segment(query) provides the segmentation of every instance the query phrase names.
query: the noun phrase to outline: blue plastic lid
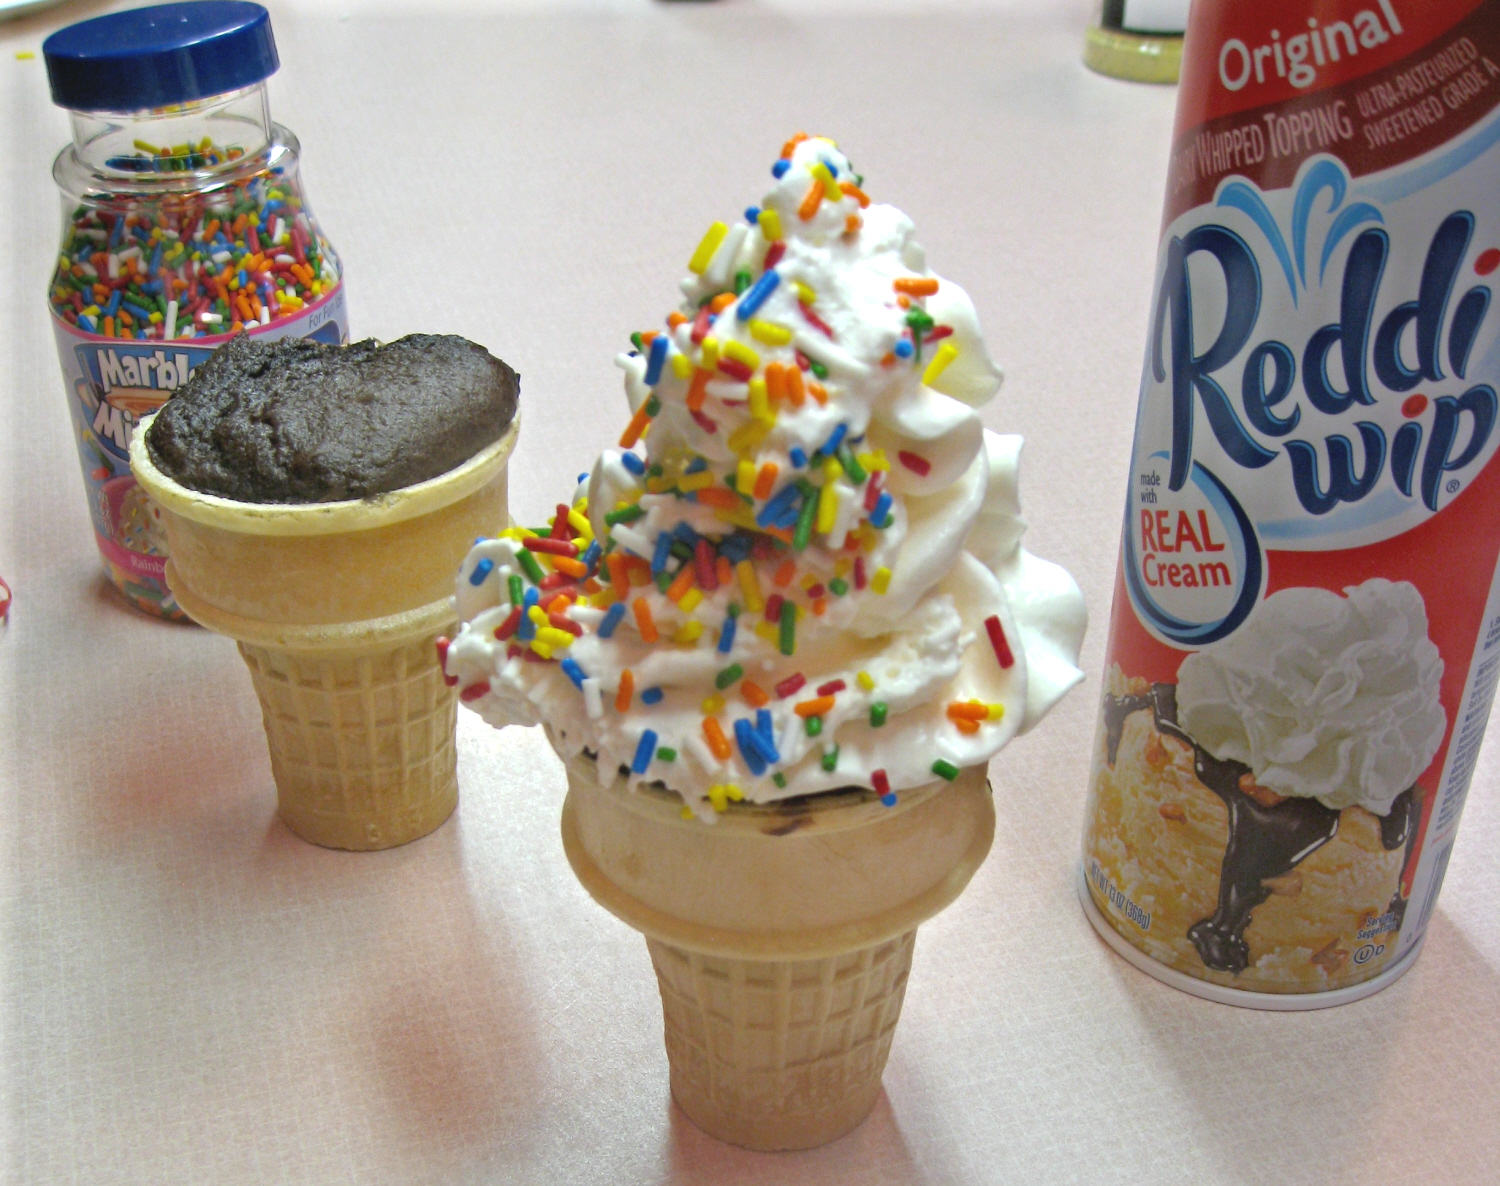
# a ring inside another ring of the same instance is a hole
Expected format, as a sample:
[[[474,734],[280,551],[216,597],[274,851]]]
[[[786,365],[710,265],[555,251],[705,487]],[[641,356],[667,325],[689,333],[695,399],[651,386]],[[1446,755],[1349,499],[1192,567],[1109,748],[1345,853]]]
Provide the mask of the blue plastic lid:
[[[240,0],[196,0],[112,13],[65,27],[46,38],[43,48],[53,99],[60,106],[78,111],[137,111],[207,98],[253,85],[270,76],[280,67],[268,13],[261,5]]]

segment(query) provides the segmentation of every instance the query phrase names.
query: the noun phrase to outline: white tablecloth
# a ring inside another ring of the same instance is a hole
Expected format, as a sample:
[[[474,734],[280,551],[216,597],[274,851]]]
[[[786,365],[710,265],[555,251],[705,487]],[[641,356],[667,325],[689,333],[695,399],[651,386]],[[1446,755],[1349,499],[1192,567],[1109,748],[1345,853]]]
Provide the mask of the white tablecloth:
[[[803,127],[839,138],[878,197],[910,212],[935,268],[969,288],[1009,379],[985,422],[1028,437],[1022,483],[1033,548],[1075,573],[1089,599],[1088,682],[993,765],[1000,821],[992,856],[957,905],[924,927],[882,1098],[868,1124],[830,1148],[782,1157],[749,1154],[708,1140],[670,1103],[657,994],[642,940],[591,902],[568,873],[557,832],[563,772],[536,731],[495,732],[460,714],[460,811],[431,838],[382,855],[323,852],[279,824],[257,707],[239,657],[226,639],[137,616],[101,582],[43,297],[59,216],[48,168],[68,129],[48,98],[39,44],[59,24],[124,4],[78,3],[0,26],[0,408],[0,570],[16,591],[13,621],[0,635],[0,1100],[7,1182],[1092,1183],[1494,1182],[1500,1170],[1500,891],[1496,745],[1485,748],[1426,951],[1405,979],[1365,1002],[1310,1015],[1250,1013],[1182,996],[1125,965],[1095,937],[1077,905],[1074,878],[1174,93],[1095,77],[1080,65],[1081,3],[627,2],[291,1],[271,4],[283,68],[270,85],[275,116],[303,138],[307,191],[345,263],[356,335],[454,330],[485,344],[522,372],[525,430],[510,475],[517,516],[537,520],[619,430],[625,407],[612,355],[671,306],[683,264],[705,225],[758,199],[783,138]]]

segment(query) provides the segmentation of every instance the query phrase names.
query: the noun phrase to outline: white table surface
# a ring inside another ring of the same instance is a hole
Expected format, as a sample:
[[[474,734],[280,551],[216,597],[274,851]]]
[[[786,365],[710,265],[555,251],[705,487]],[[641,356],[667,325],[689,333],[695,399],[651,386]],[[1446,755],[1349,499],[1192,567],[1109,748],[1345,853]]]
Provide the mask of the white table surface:
[[[1104,80],[1079,65],[1084,6],[1071,0],[958,5],[756,0],[504,3],[272,2],[283,67],[270,85],[275,116],[303,137],[308,193],[346,264],[355,335],[455,330],[487,345],[522,372],[525,430],[510,476],[516,514],[535,520],[618,432],[625,408],[613,354],[670,307],[683,264],[706,224],[758,200],[783,138],[803,127],[839,138],[874,193],[911,213],[935,268],[969,288],[1009,378],[986,423],[1028,437],[1022,484],[1033,548],[1076,574],[1091,605],[1086,684],[993,766],[1000,822],[992,855],[959,903],[923,928],[903,1016],[874,1116],[850,1137],[805,1155],[752,1155],[705,1138],[670,1102],[656,988],[641,938],[592,904],[568,872],[557,833],[563,771],[535,730],[498,733],[460,713],[460,811],[433,836],[388,854],[338,854],[302,844],[278,822],[258,711],[242,664],[226,639],[138,617],[100,579],[43,296],[59,215],[48,167],[68,131],[48,99],[40,43],[59,24],[125,4],[78,3],[0,26],[0,570],[16,591],[12,624],[0,633],[0,1174],[6,1182],[1073,1183],[1494,1182],[1500,1175],[1500,896],[1497,746],[1486,746],[1426,949],[1408,976],[1371,1000],[1315,1014],[1265,1015],[1198,1001],[1154,982],[1112,955],[1084,921],[1073,887],[1174,92]]]

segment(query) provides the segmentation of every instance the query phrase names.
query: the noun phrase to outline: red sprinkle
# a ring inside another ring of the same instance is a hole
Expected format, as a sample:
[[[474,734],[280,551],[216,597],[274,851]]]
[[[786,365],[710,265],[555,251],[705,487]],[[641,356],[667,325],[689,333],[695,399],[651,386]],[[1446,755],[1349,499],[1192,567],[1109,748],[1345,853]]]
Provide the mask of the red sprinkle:
[[[806,592],[809,599],[816,600],[826,595],[826,588],[822,583],[817,583],[807,589]]]
[[[821,697],[833,695],[846,689],[847,686],[845,681],[841,679],[837,679],[821,685],[817,689],[817,695]]]
[[[513,643],[507,647],[507,659],[519,657],[523,652],[523,648]]]
[[[752,541],[752,555],[755,560],[764,562],[774,559],[778,554],[776,549],[768,537],[757,534]]]
[[[719,584],[716,569],[714,548],[706,539],[700,537],[696,542],[694,560],[697,584],[706,593],[711,593],[717,590]]]
[[[550,625],[578,637],[582,636],[583,630],[580,624],[560,613],[548,613],[548,618]]]
[[[577,557],[579,553],[576,546],[565,540],[554,538],[546,538],[528,537],[523,540],[523,547],[530,551],[573,558]]]
[[[835,337],[830,327],[815,314],[808,304],[799,301],[799,309],[806,320],[831,340]]]
[[[855,558],[853,565],[853,582],[856,590],[863,590],[867,585],[866,568],[864,558],[860,556]]]
[[[747,382],[751,379],[753,372],[747,364],[731,358],[719,358],[717,365],[717,369],[729,376],[741,382]]]
[[[490,681],[486,680],[464,688],[459,694],[459,700],[469,702],[480,698],[491,691]]]
[[[879,795],[884,796],[890,794],[890,787],[887,775],[883,768],[872,772],[871,778],[874,788]]]
[[[1483,276],[1495,271],[1500,265],[1500,248],[1490,248],[1481,253],[1475,262],[1474,269],[1477,274]]]
[[[926,332],[922,337],[922,341],[924,345],[940,340],[949,336],[954,332],[951,326],[939,325]]]
[[[764,269],[768,271],[778,263],[786,251],[786,240],[779,240],[768,248],[764,262]]]
[[[502,624],[495,629],[494,635],[497,640],[504,641],[512,637],[518,628],[522,620],[522,610],[521,606],[515,606]]]
[[[907,468],[920,476],[927,476],[931,470],[931,464],[927,459],[917,454],[905,450],[898,452],[898,460]]]
[[[1411,419],[1421,416],[1426,409],[1429,401],[1425,395],[1419,393],[1408,397],[1402,404],[1401,409],[1403,417]]]
[[[779,622],[781,609],[785,598],[780,594],[773,594],[767,599],[764,610],[764,617],[766,621],[774,624]]]
[[[997,615],[992,615],[985,620],[985,625],[994,652],[1001,668],[1008,669],[1014,665],[1015,660],[1002,626]]]
[[[556,511],[549,536],[554,539],[568,539],[571,534],[571,526],[568,521],[569,507],[565,504],[557,504]]]
[[[690,340],[695,344],[700,344],[707,335],[713,317],[708,306],[705,305],[699,309],[694,321]]]
[[[800,351],[795,351],[795,359],[799,369],[804,372],[810,371],[810,361],[805,354]]]
[[[796,693],[806,685],[806,677],[799,672],[792,675],[775,685],[774,691],[777,698],[784,699]]]
[[[695,422],[707,433],[712,434],[716,432],[718,427],[717,423],[708,417],[700,411],[693,411],[691,414]]]
[[[567,575],[560,572],[554,572],[546,576],[538,585],[540,589],[548,591],[561,588],[565,586],[571,587],[574,583]]]
[[[878,500],[883,481],[883,471],[875,471],[871,475],[867,484],[864,499],[864,510],[868,513],[872,512]]]
[[[450,640],[445,637],[439,637],[435,641],[438,662],[446,686],[456,686],[459,682],[458,677],[449,675],[446,671],[446,659],[450,644]],[[9,604],[9,588],[0,580],[0,589],[4,589],[0,596],[0,608],[8,616]]]

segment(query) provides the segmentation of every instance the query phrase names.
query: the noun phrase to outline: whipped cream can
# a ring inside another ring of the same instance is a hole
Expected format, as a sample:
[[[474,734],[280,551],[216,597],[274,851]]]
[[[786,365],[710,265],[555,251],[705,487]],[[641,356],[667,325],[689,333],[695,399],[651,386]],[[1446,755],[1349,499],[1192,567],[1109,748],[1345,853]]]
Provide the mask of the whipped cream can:
[[[1443,881],[1500,671],[1500,306],[1500,0],[1196,0],[1190,16],[1128,488],[1079,885],[1092,922],[1115,949],[1152,975],[1198,995],[1261,1008],[1316,1008],[1370,994],[1400,975],[1416,956]]]

